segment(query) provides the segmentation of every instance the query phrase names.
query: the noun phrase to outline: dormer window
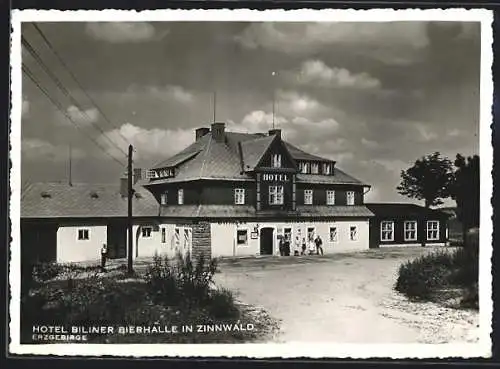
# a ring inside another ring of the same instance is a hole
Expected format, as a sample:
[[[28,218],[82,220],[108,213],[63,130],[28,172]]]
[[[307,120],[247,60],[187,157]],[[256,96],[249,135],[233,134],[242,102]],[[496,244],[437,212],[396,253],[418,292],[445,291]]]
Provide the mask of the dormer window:
[[[300,166],[300,169],[301,173],[305,174],[309,173],[309,163],[307,162],[301,162],[299,166]]]
[[[319,164],[317,163],[311,163],[311,173],[314,174],[318,174],[319,172]]]
[[[346,201],[347,205],[354,205],[355,201],[355,195],[353,191],[348,191],[346,194]]]
[[[281,166],[281,154],[273,154],[272,157],[272,163],[271,163],[273,168],[280,168]]]
[[[329,163],[324,163],[323,166],[323,174],[326,175],[330,175],[331,173],[331,164]]]

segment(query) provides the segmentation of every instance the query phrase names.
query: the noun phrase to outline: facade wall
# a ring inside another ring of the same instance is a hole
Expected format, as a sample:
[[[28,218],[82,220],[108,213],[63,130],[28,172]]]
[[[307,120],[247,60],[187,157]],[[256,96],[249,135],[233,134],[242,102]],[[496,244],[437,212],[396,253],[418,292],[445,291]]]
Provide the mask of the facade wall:
[[[166,223],[144,223],[143,225],[133,225],[134,242],[133,247],[134,253],[134,257],[151,257],[156,254],[160,256],[167,256],[171,258],[175,257],[178,251],[182,253],[191,252],[192,246],[192,226],[184,224]],[[151,229],[150,235],[144,234],[142,229],[149,226]]]
[[[306,234],[309,228],[314,228],[314,235],[319,234],[323,241],[323,249],[325,254],[369,249],[369,224],[368,220],[353,219],[353,220],[312,221],[298,222],[263,222],[211,223],[212,237],[212,252],[213,256],[251,256],[260,255],[260,231],[258,237],[253,239],[251,233],[264,228],[273,228],[273,255],[279,255],[279,246],[278,235],[282,235],[287,228],[291,229],[291,236],[294,241],[297,235],[301,238]],[[237,230],[247,230],[247,242],[244,244],[237,244]],[[336,227],[337,231],[337,239],[334,243],[330,241],[330,227]],[[350,240],[350,227],[357,227],[357,237],[355,241]],[[293,241],[291,247],[293,254]]]
[[[76,262],[93,260],[97,260],[100,258],[102,246],[107,242],[107,229],[106,225],[86,224],[80,225],[61,225],[57,231],[57,263]],[[78,234],[79,230],[84,230],[88,230],[88,240],[78,240]]]
[[[326,190],[335,190],[335,205],[347,205],[347,191],[354,191],[354,199],[355,205],[363,205],[364,201],[363,188],[359,186],[337,185],[311,184],[297,183],[297,205],[304,205],[304,190],[313,190],[313,205],[326,205]]]

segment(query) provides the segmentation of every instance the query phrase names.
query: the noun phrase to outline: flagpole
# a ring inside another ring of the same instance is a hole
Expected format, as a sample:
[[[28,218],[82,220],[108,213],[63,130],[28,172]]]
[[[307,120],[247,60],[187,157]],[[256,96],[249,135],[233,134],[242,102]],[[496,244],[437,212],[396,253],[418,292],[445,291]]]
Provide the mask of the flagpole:
[[[273,91],[272,102],[272,125],[273,131],[275,128],[275,83],[274,78],[273,78],[272,79],[272,87]],[[272,73],[272,77],[276,76],[276,72],[273,71]]]

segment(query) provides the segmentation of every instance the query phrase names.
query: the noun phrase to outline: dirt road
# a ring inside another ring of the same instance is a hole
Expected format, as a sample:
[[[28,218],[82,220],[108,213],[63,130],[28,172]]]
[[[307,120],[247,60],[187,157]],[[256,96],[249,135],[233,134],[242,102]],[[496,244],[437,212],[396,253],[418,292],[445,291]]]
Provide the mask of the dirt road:
[[[353,254],[340,254],[322,257],[301,257],[248,259],[230,260],[221,263],[221,273],[217,275],[217,283],[236,292],[239,299],[246,303],[262,307],[281,323],[280,333],[275,339],[279,342],[292,342],[297,341],[314,342],[371,343],[428,343],[475,342],[478,319],[477,312],[444,308],[432,303],[418,303],[410,302],[392,288],[396,280],[398,267],[403,262],[429,251],[429,248],[414,247],[406,248],[375,250]]]

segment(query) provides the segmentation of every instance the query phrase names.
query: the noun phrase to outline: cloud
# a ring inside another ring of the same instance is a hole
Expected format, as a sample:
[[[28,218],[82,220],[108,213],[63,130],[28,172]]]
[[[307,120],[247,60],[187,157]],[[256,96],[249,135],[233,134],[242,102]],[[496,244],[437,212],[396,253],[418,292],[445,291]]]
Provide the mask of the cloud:
[[[361,140],[362,145],[370,149],[375,149],[380,147],[379,143],[375,141],[371,140],[369,140],[363,137]]]
[[[87,23],[85,29],[87,34],[95,39],[112,43],[140,42],[155,41],[163,39],[168,33],[168,31],[163,31],[162,33],[158,33],[155,28],[151,23],[143,22],[94,22],[92,23]]]
[[[380,61],[390,64],[409,64],[422,57],[421,52],[430,43],[427,35],[425,22],[345,22],[293,23],[282,22],[274,23],[253,23],[234,39],[247,49],[255,49],[262,48],[292,54],[305,54],[313,52],[318,52],[329,46],[346,46],[356,54],[369,56]]]
[[[66,112],[71,119],[78,125],[89,125],[96,122],[99,118],[99,113],[96,108],[92,108],[81,110],[77,107],[73,105],[67,108]],[[65,117],[65,124],[69,124],[68,123]]]
[[[138,96],[147,96],[148,98],[165,102],[172,102],[172,101],[183,104],[188,104],[193,102],[195,98],[194,94],[181,86],[173,85],[158,86],[150,85],[143,86],[134,84],[134,85],[129,86],[125,92],[124,97],[132,98],[136,98]]]
[[[52,161],[66,161],[69,157],[69,146],[63,145],[56,145],[44,140],[36,138],[30,138],[28,139],[23,139],[21,145],[21,149],[23,156],[23,158],[29,161],[39,161],[44,163]],[[86,156],[84,151],[77,148],[72,148],[72,159],[78,159]]]
[[[24,98],[23,97],[22,104],[22,117],[28,116],[30,109],[30,101]]]
[[[125,123],[118,129],[106,132],[106,137],[102,134],[98,139],[99,144],[106,148],[107,152],[116,157],[122,157],[123,155],[118,149],[110,144],[109,140],[115,142],[123,151],[127,152],[128,148],[121,136],[127,139],[129,143],[133,145],[135,151],[134,154],[135,160],[148,160],[157,161],[175,154],[186,147],[194,141],[194,132],[190,129],[158,129],[160,128],[146,129],[129,123]]]
[[[416,131],[418,135],[417,138],[419,141],[426,142],[432,141],[436,139],[437,139],[438,135],[427,126],[423,124],[419,123],[414,123],[413,126]]]
[[[298,116],[300,117],[317,115],[325,112],[328,109],[318,101],[305,94],[303,94],[293,91],[278,90],[276,94],[276,110],[281,114],[287,116]]]
[[[331,68],[322,61],[320,60],[308,60],[302,64],[300,72],[294,79],[300,84],[323,87],[359,89],[359,90],[370,89],[376,89],[381,87],[381,83],[378,79],[374,78],[367,73],[352,74],[349,70],[342,68]]]

